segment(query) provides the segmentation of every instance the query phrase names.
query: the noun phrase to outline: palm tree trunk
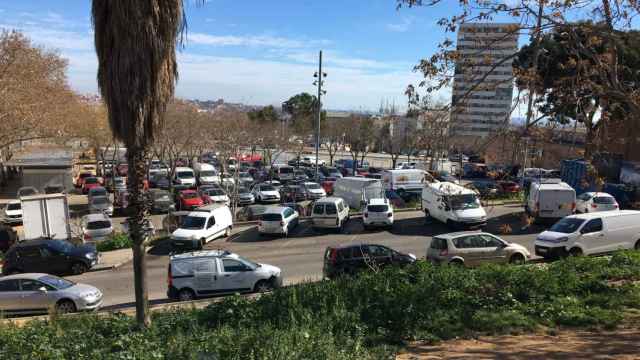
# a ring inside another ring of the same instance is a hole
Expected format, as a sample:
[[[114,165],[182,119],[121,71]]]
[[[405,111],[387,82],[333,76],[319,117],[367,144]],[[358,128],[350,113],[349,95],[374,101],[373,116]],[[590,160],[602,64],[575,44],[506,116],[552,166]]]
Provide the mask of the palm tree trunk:
[[[134,277],[134,284],[136,304],[136,317],[138,325],[147,328],[150,324],[146,267],[146,257],[145,244],[146,234],[144,230],[145,226],[145,218],[148,211],[148,203],[145,199],[145,195],[143,191],[143,182],[145,174],[146,162],[146,150],[142,149],[132,149],[127,149],[128,173],[128,181],[129,201],[127,210],[129,227],[129,235],[132,241]]]

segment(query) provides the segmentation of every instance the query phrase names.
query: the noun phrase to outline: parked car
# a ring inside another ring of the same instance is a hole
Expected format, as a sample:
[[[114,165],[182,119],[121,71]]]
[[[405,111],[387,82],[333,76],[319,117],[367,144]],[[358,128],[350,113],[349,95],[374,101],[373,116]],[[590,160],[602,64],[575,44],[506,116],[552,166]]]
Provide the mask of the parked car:
[[[286,202],[279,205],[280,206],[284,207],[288,207],[292,209],[297,212],[298,212],[299,216],[302,217],[309,216],[311,212],[311,208],[295,202]]]
[[[263,184],[258,184],[253,187],[252,192],[257,202],[273,202],[277,203],[280,202],[280,195],[278,190],[272,185],[268,183],[261,183]]]
[[[241,292],[264,292],[282,286],[282,279],[281,270],[274,266],[254,262],[227,251],[213,250],[209,251],[194,252],[171,256],[168,268],[168,286],[167,295],[171,300],[188,301],[207,296]]]
[[[20,200],[10,200],[6,205],[2,211],[2,223],[9,225],[14,225],[22,223],[22,211],[21,204]]]
[[[324,180],[320,182],[320,184],[325,191],[328,196],[329,196],[333,195],[334,189],[334,185],[336,181],[336,178],[332,177],[330,178],[324,178]]]
[[[176,167],[173,181],[177,188],[185,189],[192,188],[196,187],[196,180],[195,173],[192,168],[184,167]]]
[[[66,193],[66,191],[65,187],[61,184],[49,184],[44,187],[44,192],[45,194],[49,194]]]
[[[283,201],[293,202],[304,201],[307,199],[307,195],[303,187],[299,185],[286,185],[280,188],[280,196]]]
[[[41,314],[49,313],[52,309],[59,314],[72,313],[77,311],[96,310],[100,308],[103,302],[103,295],[100,290],[90,285],[76,283],[53,275],[42,273],[26,273],[0,278],[0,312],[12,315]]]
[[[299,213],[290,207],[275,206],[273,207],[269,207],[261,216],[258,226],[258,230],[261,235],[270,234],[277,234],[286,237],[288,236],[290,231],[298,225],[299,221]]]
[[[204,201],[195,190],[183,190],[178,192],[178,208],[181,210],[190,210],[204,205]]]
[[[202,187],[197,191],[205,204],[216,204],[214,203],[223,204],[228,206],[230,205],[230,201],[229,197],[222,188],[216,187]]]
[[[171,198],[170,192],[160,189],[152,189],[148,192],[151,203],[151,211],[154,213],[166,213],[175,210],[175,205]]]
[[[447,225],[452,228],[474,228],[486,226],[487,220],[487,215],[480,202],[475,191],[469,189],[456,184],[444,182],[425,184],[422,194],[422,207],[425,214],[425,218],[433,218]]]
[[[294,172],[294,181],[307,181],[310,179],[306,172],[304,170],[300,169],[295,169]]]
[[[314,229],[327,228],[335,229],[340,231],[344,225],[349,219],[349,207],[342,198],[332,197],[328,197],[319,200],[314,203],[312,215],[311,215],[313,227]]]
[[[56,274],[82,274],[98,263],[98,253],[94,245],[88,244],[76,246],[69,242],[64,240],[29,240],[31,241],[19,242],[6,252],[2,271],[4,275],[10,275],[18,273],[38,272]]]
[[[150,177],[149,182],[150,189],[151,188],[156,188],[160,189],[167,190],[170,188],[170,181],[167,175],[161,173],[157,173]]]
[[[230,174],[223,174],[221,177],[221,185],[226,188],[235,186],[236,184],[234,176]]]
[[[519,184],[513,181],[499,181],[498,184],[500,192],[504,193],[505,194],[512,194],[519,193],[521,189],[520,188]]]
[[[384,198],[375,198],[369,200],[363,212],[363,221],[365,229],[373,227],[381,227],[392,228],[394,221],[394,211],[388,199]]]
[[[328,195],[327,194],[323,188],[317,183],[313,182],[305,182],[301,184],[303,188],[307,199],[314,200],[326,197]]]
[[[114,207],[111,201],[108,196],[94,196],[90,198],[88,205],[90,213],[103,213],[109,216],[112,216],[114,212]]]
[[[618,210],[619,206],[615,198],[611,195],[607,193],[601,192],[585,192],[576,198],[576,212],[580,213],[584,213],[604,211]]]
[[[87,194],[88,198],[88,202],[90,202],[93,197],[105,197],[109,196],[108,192],[107,192],[106,188],[105,188],[101,186],[96,186],[98,187],[91,188]]]
[[[245,187],[239,187],[237,190],[237,204],[240,205],[250,205],[254,203],[255,203],[255,198],[251,191]],[[236,194],[235,191],[234,194]]]
[[[338,178],[343,177],[342,173],[335,167],[324,167],[320,168],[320,170],[323,174],[325,177],[329,177]]]
[[[114,193],[120,191],[126,191],[127,189],[126,177],[114,177],[113,179],[112,177],[113,188],[112,190]]]
[[[436,172],[434,178],[439,181],[444,182],[449,182],[457,184],[459,183],[459,179],[453,176],[448,172],[446,171],[438,171],[440,172]]]
[[[27,187],[22,187],[18,189],[17,194],[17,198],[19,199],[22,197],[27,196],[36,195],[40,192],[34,187],[30,186],[25,186]]]
[[[82,187],[82,193],[86,195],[87,194],[88,194],[91,189],[97,187],[101,187],[102,185],[99,178],[95,177],[89,177],[84,179]]]
[[[255,221],[259,220],[261,215],[267,210],[268,206],[264,205],[259,205],[250,205],[245,207],[238,213],[237,218],[238,221]]]
[[[83,240],[86,242],[95,242],[107,240],[113,235],[114,231],[111,220],[109,217],[101,213],[93,214],[85,215],[82,219],[82,226]]]
[[[473,181],[467,185],[467,187],[474,190],[478,192],[479,195],[483,198],[488,198],[495,197],[498,193],[498,187],[494,182],[490,181]]]
[[[80,172],[76,178],[75,177],[74,183],[75,187],[80,188],[82,187],[85,179],[91,177],[95,177],[95,174],[94,174],[90,172]]]
[[[353,275],[359,272],[389,266],[403,266],[414,263],[416,259],[415,255],[403,253],[382,245],[370,244],[357,244],[335,247],[327,247],[324,254],[323,271],[323,277],[332,279],[342,275]]]
[[[536,255],[546,258],[559,258],[557,257],[588,255],[613,252],[617,250],[630,249],[640,250],[640,211],[620,210],[573,215],[565,217],[554,224],[550,229],[539,234],[534,242]]]
[[[254,181],[253,177],[252,176],[249,172],[243,172],[245,171],[238,173],[238,178],[239,184],[248,185],[250,186]]]
[[[439,235],[432,238],[426,253],[427,260],[437,264],[450,264],[470,267],[479,265],[483,263],[500,263],[523,264],[532,256],[524,246],[518,244],[510,243],[492,234],[481,232],[468,232],[459,232]]]
[[[222,236],[228,237],[231,233],[233,225],[231,212],[228,206],[216,204],[214,205],[208,205],[191,212],[187,215],[183,217],[179,228],[171,234],[172,249],[183,250],[201,249],[208,242]]]

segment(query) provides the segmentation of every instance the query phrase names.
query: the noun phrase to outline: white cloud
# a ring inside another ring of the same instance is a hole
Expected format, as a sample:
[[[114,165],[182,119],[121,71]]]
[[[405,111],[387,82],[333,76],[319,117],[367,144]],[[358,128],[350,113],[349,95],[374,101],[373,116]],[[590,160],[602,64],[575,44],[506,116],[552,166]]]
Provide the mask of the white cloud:
[[[404,17],[400,23],[390,23],[386,25],[386,27],[389,31],[396,32],[407,32],[410,28],[414,21],[414,17]]]
[[[225,46],[248,47],[286,48],[301,48],[330,43],[326,40],[300,40],[268,35],[244,35],[240,36],[230,35],[213,35],[202,33],[187,33],[187,44],[203,45],[223,47]]]

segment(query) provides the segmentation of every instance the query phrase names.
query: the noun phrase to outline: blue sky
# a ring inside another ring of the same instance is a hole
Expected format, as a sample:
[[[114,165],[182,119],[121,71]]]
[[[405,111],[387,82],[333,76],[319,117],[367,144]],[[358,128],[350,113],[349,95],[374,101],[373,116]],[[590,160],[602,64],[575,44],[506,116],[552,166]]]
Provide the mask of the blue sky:
[[[315,0],[240,1],[210,0],[203,7],[197,7],[189,0],[186,5],[189,24],[188,42],[179,55],[180,77],[176,92],[179,97],[206,99],[223,98],[228,101],[255,104],[279,104],[297,92],[314,92],[312,75],[316,69],[317,51],[323,48],[327,70],[325,105],[330,108],[376,110],[382,100],[405,104],[403,93],[406,86],[419,80],[419,76],[411,70],[421,57],[429,56],[445,35],[435,22],[452,11],[446,7],[396,10],[394,0]],[[84,93],[97,93],[95,75],[97,66],[93,45],[89,0],[0,0],[0,27],[20,29],[32,38],[35,43],[59,50],[69,61],[68,77],[74,90]]]

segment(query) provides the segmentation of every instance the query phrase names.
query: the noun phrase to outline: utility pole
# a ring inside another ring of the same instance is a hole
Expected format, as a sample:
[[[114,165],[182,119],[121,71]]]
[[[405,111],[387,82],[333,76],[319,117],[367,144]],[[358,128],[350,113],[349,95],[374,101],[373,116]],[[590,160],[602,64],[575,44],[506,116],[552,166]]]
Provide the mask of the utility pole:
[[[319,158],[320,136],[320,125],[322,110],[322,104],[321,99],[322,95],[327,93],[322,88],[324,81],[323,79],[328,75],[322,71],[322,50],[320,50],[319,55],[319,70],[313,76],[318,79],[312,84],[317,85],[318,90],[317,101],[318,99],[317,115],[315,133],[315,181],[319,183]]]

